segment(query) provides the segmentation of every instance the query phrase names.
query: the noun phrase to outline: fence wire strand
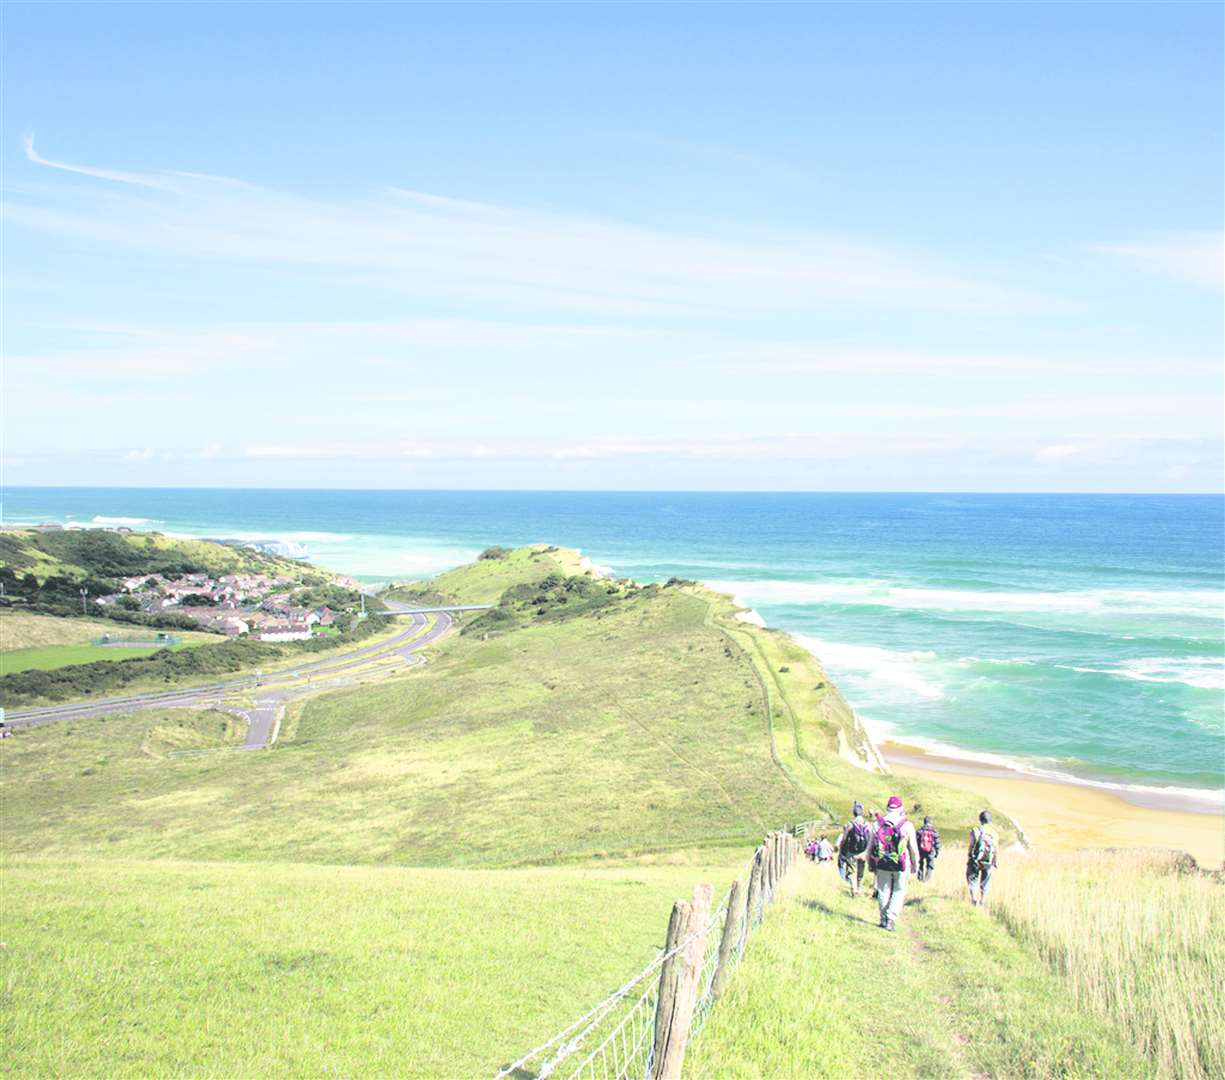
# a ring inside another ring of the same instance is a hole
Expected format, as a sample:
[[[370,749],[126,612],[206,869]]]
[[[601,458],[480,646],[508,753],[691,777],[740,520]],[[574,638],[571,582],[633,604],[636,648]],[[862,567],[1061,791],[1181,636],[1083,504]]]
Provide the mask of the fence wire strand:
[[[495,1080],[650,1080],[654,1054],[655,1024],[661,969],[667,961],[690,946],[695,939],[705,934],[703,953],[697,979],[690,1038],[695,1037],[705,1025],[714,1003],[714,984],[721,943],[728,917],[741,922],[726,962],[733,969],[742,959],[750,935],[774,897],[767,894],[764,869],[752,911],[748,907],[753,869],[758,857],[756,852],[736,878],[743,888],[736,912],[730,909],[732,889],[727,890],[702,927],[668,951],[661,950],[641,971],[579,1019],[496,1074]]]

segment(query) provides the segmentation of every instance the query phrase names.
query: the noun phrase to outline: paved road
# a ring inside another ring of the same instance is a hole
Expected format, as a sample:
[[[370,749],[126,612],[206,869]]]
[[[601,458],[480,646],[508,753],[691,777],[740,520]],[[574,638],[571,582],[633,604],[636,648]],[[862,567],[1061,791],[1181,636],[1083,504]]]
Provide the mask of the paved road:
[[[254,748],[266,745],[286,702],[303,691],[284,684],[299,683],[304,677],[312,691],[339,674],[362,665],[376,654],[398,655],[410,662],[419,662],[414,654],[446,633],[454,622],[449,613],[438,610],[436,624],[423,634],[418,633],[427,622],[425,613],[412,610],[409,624],[397,635],[343,654],[335,655],[263,676],[259,704],[251,710],[235,710],[246,716],[250,724],[246,748]],[[13,728],[35,726],[63,719],[76,719],[159,706],[189,706],[227,692],[253,689],[253,675],[211,684],[166,691],[156,691],[86,702],[72,703],[8,712],[6,719]]]

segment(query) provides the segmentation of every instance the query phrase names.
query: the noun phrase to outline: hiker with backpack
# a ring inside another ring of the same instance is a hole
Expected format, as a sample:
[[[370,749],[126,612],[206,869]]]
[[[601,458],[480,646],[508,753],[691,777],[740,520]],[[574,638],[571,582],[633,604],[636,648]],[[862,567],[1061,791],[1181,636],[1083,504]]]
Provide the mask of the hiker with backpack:
[[[864,808],[862,803],[855,801],[852,807],[852,820],[846,823],[836,843],[839,875],[850,885],[851,895],[856,896],[862,883],[866,866],[866,860],[871,841],[871,830],[864,816]]]
[[[902,911],[909,873],[919,864],[915,827],[905,816],[902,800],[894,795],[888,801],[886,813],[877,828],[871,847],[871,855],[876,867],[876,891],[880,914],[880,927],[893,932],[896,928],[896,922]]]
[[[967,866],[967,882],[972,906],[984,906],[989,888],[993,872],[998,863],[998,838],[994,831],[988,827],[992,819],[990,812],[984,809],[979,816],[979,826],[971,830]]]
[[[930,816],[924,816],[923,825],[917,832],[918,861],[917,878],[921,881],[929,880],[934,869],[935,862],[941,852],[941,842],[939,833],[933,824]]]

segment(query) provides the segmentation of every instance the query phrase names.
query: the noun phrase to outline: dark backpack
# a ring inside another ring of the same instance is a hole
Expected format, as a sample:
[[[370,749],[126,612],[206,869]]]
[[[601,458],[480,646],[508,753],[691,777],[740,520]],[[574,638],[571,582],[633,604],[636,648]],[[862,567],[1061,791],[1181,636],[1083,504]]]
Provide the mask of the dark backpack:
[[[877,829],[873,843],[872,856],[876,869],[887,871],[899,871],[905,869],[905,847],[903,827],[907,823],[904,818],[895,823],[887,820],[881,822]]]
[[[850,827],[842,846],[843,853],[852,856],[858,856],[867,850],[871,841],[871,834],[866,822],[858,821],[850,823]]]
[[[921,853],[931,853],[935,849],[936,837],[935,829],[929,826],[925,826],[919,831],[918,838],[918,846]]]

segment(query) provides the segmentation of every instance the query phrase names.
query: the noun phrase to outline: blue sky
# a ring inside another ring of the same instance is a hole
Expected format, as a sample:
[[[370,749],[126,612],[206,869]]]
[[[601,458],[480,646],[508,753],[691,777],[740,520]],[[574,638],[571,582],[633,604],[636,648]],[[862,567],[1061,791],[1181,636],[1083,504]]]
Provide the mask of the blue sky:
[[[1222,487],[1223,22],[1220,5],[450,5],[4,5],[4,479],[6,483],[369,487],[1208,491]]]

